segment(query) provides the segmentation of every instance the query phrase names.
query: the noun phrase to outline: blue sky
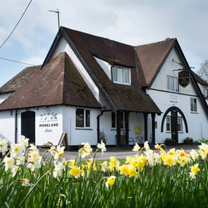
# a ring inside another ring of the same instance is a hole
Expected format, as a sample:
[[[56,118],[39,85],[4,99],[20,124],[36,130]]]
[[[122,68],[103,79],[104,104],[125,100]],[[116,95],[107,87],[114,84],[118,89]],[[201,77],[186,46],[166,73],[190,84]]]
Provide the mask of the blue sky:
[[[58,30],[57,23],[57,15],[48,11],[58,9],[60,12],[60,21],[63,26],[73,29],[104,37],[133,45],[140,45],[163,40],[167,38],[177,38],[187,60],[190,66],[196,67],[194,70],[199,69],[201,63],[208,59],[208,14],[207,10],[208,6],[208,0],[202,0],[198,1],[192,0],[178,0],[172,1],[156,0],[128,0],[91,0],[87,1],[81,0],[72,1],[64,0],[33,0],[24,16],[16,29],[4,46],[0,49],[0,86],[24,69],[27,65],[20,64],[3,60],[1,58],[5,58],[35,65],[42,64],[43,61],[53,41]],[[0,0],[1,9],[0,12],[0,45],[4,42],[16,24],[28,4],[31,0]]]

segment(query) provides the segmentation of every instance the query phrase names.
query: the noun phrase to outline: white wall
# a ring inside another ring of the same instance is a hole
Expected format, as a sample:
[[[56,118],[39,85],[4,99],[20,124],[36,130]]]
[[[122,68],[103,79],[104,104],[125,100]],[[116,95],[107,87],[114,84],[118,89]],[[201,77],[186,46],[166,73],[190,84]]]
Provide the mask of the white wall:
[[[189,132],[187,134],[185,131],[185,126],[183,122],[183,132],[178,134],[178,140],[180,144],[187,136],[192,137],[195,141],[203,137],[208,138],[208,133],[207,129],[208,121],[208,117],[205,112],[194,88],[192,82],[185,88],[179,86],[179,92],[172,92],[167,90],[166,76],[171,75],[177,77],[178,71],[174,71],[174,69],[178,69],[182,67],[172,61],[173,59],[177,62],[181,63],[179,58],[175,49],[173,49],[166,61],[162,67],[158,75],[150,89],[147,92],[151,97],[163,113],[161,116],[156,116],[157,127],[156,132],[156,142],[163,143],[166,138],[171,137],[171,133],[166,131],[166,122],[164,122],[163,131],[161,133],[161,124],[163,116],[167,109],[173,106],[177,107],[182,111],[186,118],[188,124],[188,128]],[[198,112],[194,113],[190,111],[190,98],[197,98],[197,111]]]
[[[11,95],[11,93],[7,93],[9,94],[0,94],[0,103],[1,103]]]
[[[63,132],[63,114],[62,107],[49,107],[47,108],[40,108],[35,110],[36,114],[36,145],[43,145],[43,144],[48,142],[49,141],[53,143],[55,145],[57,145]]]
[[[97,145],[97,116],[100,112],[100,110],[94,109],[87,109],[90,110],[90,127],[88,128],[77,128],[76,125],[76,108],[72,107],[63,107],[63,128],[64,132],[66,132],[68,136],[69,145],[79,145],[83,142],[88,142],[92,145]]]
[[[142,136],[144,139],[144,129],[143,114],[137,113],[130,113],[129,118],[129,137],[133,138],[136,143],[140,142],[140,140],[139,140]],[[103,130],[106,135],[108,139],[107,141],[107,145],[115,145],[117,144],[116,137],[115,137],[117,133],[116,130],[116,128],[112,128],[111,125],[111,112],[104,112],[104,113],[100,118],[100,129],[102,132]],[[141,127],[141,132],[140,134],[136,134],[135,131],[135,126],[137,126]],[[121,133],[122,135],[125,130],[124,128],[123,131],[121,129]]]
[[[6,139],[10,142],[8,143],[14,143],[15,141],[14,142],[15,128],[15,112],[13,111],[1,111],[0,114],[0,138],[5,139]]]
[[[94,57],[95,59],[104,71],[111,81],[111,65],[107,62],[100,59],[96,57]]]

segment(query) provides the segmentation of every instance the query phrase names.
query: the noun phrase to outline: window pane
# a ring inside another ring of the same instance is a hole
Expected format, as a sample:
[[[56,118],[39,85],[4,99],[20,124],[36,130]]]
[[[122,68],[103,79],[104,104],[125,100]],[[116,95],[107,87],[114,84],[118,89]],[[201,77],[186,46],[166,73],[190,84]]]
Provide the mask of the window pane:
[[[82,109],[77,109],[76,112],[76,127],[84,127],[84,110]]]
[[[114,67],[112,69],[112,74],[113,78],[112,76],[113,81],[118,81],[117,76],[117,69],[118,68]]]
[[[90,110],[86,110],[86,119],[85,124],[86,122],[86,127],[90,127]]]
[[[174,80],[174,91],[178,91],[178,78],[173,78]]]
[[[117,68],[117,76],[118,80],[116,80],[120,83],[123,83],[123,79],[122,70],[121,68]]]
[[[170,121],[170,117],[166,117],[166,131],[171,131]]]
[[[112,112],[111,117],[111,127],[113,128],[117,127],[116,126],[115,113]]]
[[[178,117],[178,131],[182,131],[182,118],[180,117]]]
[[[130,83],[129,74],[129,69],[123,69],[124,74],[123,72],[124,76],[124,83]]]
[[[197,100],[192,98],[190,101],[190,103],[191,107],[190,105],[191,111],[196,112],[197,110]]]

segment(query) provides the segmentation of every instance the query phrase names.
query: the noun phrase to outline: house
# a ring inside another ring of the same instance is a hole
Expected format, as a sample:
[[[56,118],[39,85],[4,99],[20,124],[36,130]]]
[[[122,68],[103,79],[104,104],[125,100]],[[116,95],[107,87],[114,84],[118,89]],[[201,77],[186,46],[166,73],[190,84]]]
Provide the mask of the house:
[[[182,143],[185,137],[190,136],[196,140],[202,137],[208,137],[206,129],[208,122],[208,107],[202,89],[208,85],[192,72],[176,39],[168,39],[160,42],[135,47],[104,38],[69,29],[61,26],[41,67],[37,67],[30,76],[24,78],[24,71],[16,76],[16,81],[12,80],[0,88],[0,138],[8,138],[10,142],[16,142],[20,140],[20,135],[24,135],[37,145],[42,145],[48,141],[57,144],[62,133],[66,132],[68,136],[68,142],[70,146],[77,146],[82,142],[88,142],[92,145],[96,145],[104,136],[108,145],[125,145],[144,142],[145,141],[162,143],[168,137],[175,138],[178,143]],[[188,71],[188,83],[185,88],[178,85],[178,71]],[[23,80],[17,84],[18,80]]]

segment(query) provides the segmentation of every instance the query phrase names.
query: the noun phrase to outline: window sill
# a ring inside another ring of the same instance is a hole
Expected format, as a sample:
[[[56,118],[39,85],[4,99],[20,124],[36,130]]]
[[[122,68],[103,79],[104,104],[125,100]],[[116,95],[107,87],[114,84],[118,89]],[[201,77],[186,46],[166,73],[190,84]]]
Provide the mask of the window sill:
[[[80,127],[76,127],[75,130],[94,130],[92,128]]]
[[[190,111],[191,114],[199,114],[199,112],[195,111]]]
[[[117,84],[130,86],[132,84],[130,83],[122,83],[113,81],[114,84]]]

